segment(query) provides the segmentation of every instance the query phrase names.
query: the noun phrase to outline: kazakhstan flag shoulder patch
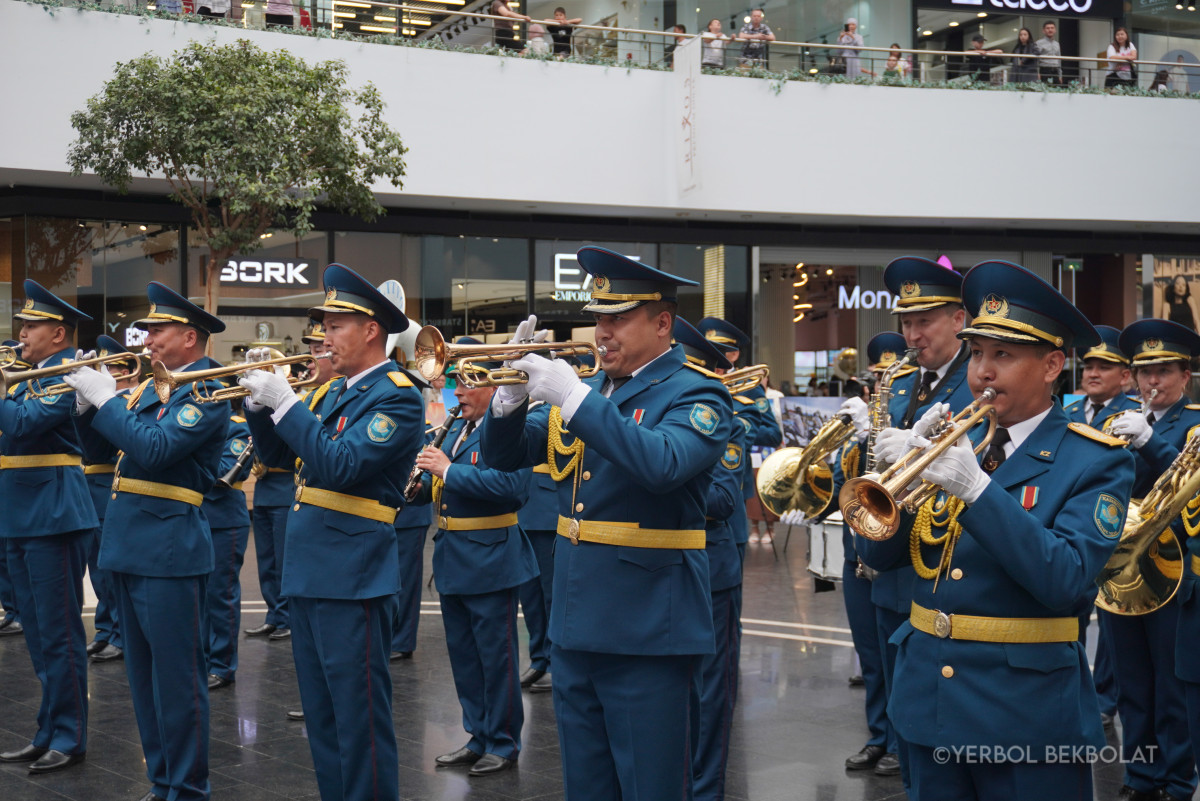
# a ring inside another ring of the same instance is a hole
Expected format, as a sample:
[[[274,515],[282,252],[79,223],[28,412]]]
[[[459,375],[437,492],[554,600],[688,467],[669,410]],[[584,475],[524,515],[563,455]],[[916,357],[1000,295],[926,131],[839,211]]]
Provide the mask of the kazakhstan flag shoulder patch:
[[[381,413],[376,413],[368,425],[367,431],[369,439],[374,442],[380,443],[385,442],[390,438],[397,428],[397,424],[389,417]]]
[[[734,443],[728,443],[727,447],[721,462],[724,467],[730,470],[735,470],[740,467],[742,460],[742,447]]]
[[[203,414],[199,408],[194,405],[189,403],[184,405],[178,412],[176,416],[177,423],[186,428],[194,427],[202,418]]]
[[[1123,531],[1125,512],[1124,504],[1110,493],[1100,493],[1094,512],[1094,521],[1101,533],[1108,539],[1117,539]]]
[[[691,423],[696,430],[707,436],[711,436],[715,431],[719,422],[719,415],[708,405],[701,403],[695,403],[692,408],[689,417]]]
[[[246,441],[240,438],[235,438],[231,444],[231,453],[235,455],[235,456],[240,455],[244,452],[247,446]]]

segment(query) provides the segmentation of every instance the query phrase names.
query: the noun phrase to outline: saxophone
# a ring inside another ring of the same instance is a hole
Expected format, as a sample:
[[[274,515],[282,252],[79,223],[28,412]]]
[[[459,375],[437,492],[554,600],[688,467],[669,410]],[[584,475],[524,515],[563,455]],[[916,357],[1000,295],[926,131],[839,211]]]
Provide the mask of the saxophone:
[[[874,473],[879,472],[879,462],[875,450],[875,443],[878,433],[892,424],[889,408],[892,393],[891,386],[901,369],[915,361],[920,350],[914,348],[906,350],[904,356],[891,364],[881,375],[875,391],[871,397],[868,409],[869,419],[869,433],[867,441],[867,472]]]
[[[1148,418],[1151,403],[1159,392],[1158,388],[1153,388],[1149,393],[1144,395],[1142,401],[1140,408],[1138,410],[1128,409],[1119,413],[1111,415],[1103,422],[1101,429],[1106,433],[1110,433],[1110,429],[1113,423],[1124,415],[1136,413]],[[1129,443],[1129,436],[1122,436],[1112,435]]]

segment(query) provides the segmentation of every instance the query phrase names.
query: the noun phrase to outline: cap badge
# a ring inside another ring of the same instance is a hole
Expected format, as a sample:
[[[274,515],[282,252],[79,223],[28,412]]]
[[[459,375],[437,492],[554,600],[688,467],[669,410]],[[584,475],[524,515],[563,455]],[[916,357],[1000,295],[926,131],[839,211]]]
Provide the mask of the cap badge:
[[[1095,346],[1094,350],[1101,352],[1107,352],[1108,350],[1107,343],[1102,341],[1097,345]]]
[[[1142,346],[1142,351],[1144,352],[1160,350],[1163,344],[1161,339],[1155,338],[1150,338],[1145,340]]]
[[[595,275],[593,282],[593,292],[606,293],[610,288],[610,282],[608,278],[600,275]]]
[[[885,351],[880,355],[879,363],[884,364],[894,362],[897,357],[897,353],[890,351]]]
[[[915,281],[908,280],[903,282],[900,293],[902,298],[907,299],[919,296],[920,292],[920,285]]]
[[[984,298],[980,311],[980,316],[989,316],[993,317],[1006,318],[1009,312],[1008,302],[1005,298],[990,294]]]
[[[157,314],[157,308],[155,303],[150,303],[149,315],[152,316]]]
[[[337,290],[332,288],[327,291],[325,300],[326,304],[336,300],[337,294]]]
[[[24,306],[24,310],[29,310],[33,309],[34,305],[34,301],[31,299],[26,299]]]

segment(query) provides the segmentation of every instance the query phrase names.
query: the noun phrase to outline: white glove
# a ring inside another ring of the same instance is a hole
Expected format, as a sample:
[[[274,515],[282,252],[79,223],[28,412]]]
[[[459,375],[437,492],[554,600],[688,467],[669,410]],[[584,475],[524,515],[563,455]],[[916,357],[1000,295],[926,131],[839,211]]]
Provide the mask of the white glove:
[[[76,408],[80,415],[93,406],[99,409],[109,400],[116,396],[116,381],[111,375],[105,365],[101,365],[99,370],[84,367],[76,368],[64,376],[64,382],[76,390]]]
[[[240,385],[249,390],[251,402],[276,410],[288,397],[295,398],[294,391],[285,377],[278,375],[273,371],[255,369],[243,373],[239,380]]]
[[[1109,431],[1113,435],[1129,439],[1130,447],[1140,449],[1147,443],[1154,431],[1144,415],[1134,412],[1130,413],[1122,413],[1111,425]]]
[[[541,400],[556,406],[562,407],[573,389],[584,386],[576,372],[567,361],[559,359],[549,359],[533,353],[512,362],[514,368],[525,372],[529,375],[528,388],[529,396],[535,400]]]
[[[893,427],[883,429],[877,434],[874,444],[874,454],[879,463],[888,465],[893,464],[906,452],[905,445],[911,432]]]
[[[496,403],[505,410],[513,409],[523,403],[529,395],[529,387],[525,384],[515,384],[513,385],[501,385],[497,390],[495,397]],[[543,340],[549,331],[541,332],[536,332],[537,320],[536,315],[530,315],[528,319],[520,322],[508,344],[522,344],[533,341],[543,341],[536,338],[541,333]],[[512,367],[512,361],[505,361],[504,368]]]
[[[265,361],[271,358],[271,349],[267,347],[260,347],[247,350],[245,354],[245,362],[250,363]]]
[[[800,510],[793,510],[784,513],[780,518],[780,522],[790,526],[796,526],[803,525],[805,518],[804,512]]]
[[[991,479],[983,470],[973,452],[973,447],[967,437],[961,437],[933,461],[921,474],[922,479],[942,487],[951,495],[957,497],[969,505],[975,502],[987,487]]]
[[[837,411],[837,416],[850,415],[852,423],[856,428],[859,439],[866,437],[869,432],[869,414],[867,404],[860,398],[855,397],[847,399]]]
[[[905,451],[927,448],[931,443],[930,436],[942,421],[946,421],[949,411],[949,405],[945,403],[934,403],[920,418],[910,431],[904,447]]]

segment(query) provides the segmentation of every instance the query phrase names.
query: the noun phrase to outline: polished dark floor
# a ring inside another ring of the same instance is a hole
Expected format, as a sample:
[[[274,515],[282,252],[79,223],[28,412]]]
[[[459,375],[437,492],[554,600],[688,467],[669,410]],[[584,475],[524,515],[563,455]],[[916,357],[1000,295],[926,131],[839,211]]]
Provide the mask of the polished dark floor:
[[[807,571],[806,538],[798,532],[786,554],[767,545],[751,545],[746,561],[741,684],[729,762],[728,799],[762,801],[873,801],[905,798],[900,781],[844,771],[843,760],[861,747],[866,738],[861,690],[849,687],[846,678],[856,671],[839,591],[814,594],[812,577]],[[435,590],[426,588],[417,652],[411,661],[392,663],[402,798],[490,801],[563,797],[551,696],[526,694],[524,748],[516,771],[470,780],[462,770],[435,770],[434,757],[463,745],[466,739],[450,675]],[[242,638],[236,685],[211,694],[211,780],[214,800],[238,801],[318,798],[304,724],[287,722],[285,711],[299,707],[289,643]],[[0,765],[0,801],[139,799],[149,790],[122,662],[90,666],[90,739],[86,763],[63,772],[31,779],[22,765]],[[21,637],[0,638],[0,751],[28,744],[41,694]],[[252,545],[242,575],[245,598],[243,629],[262,623],[264,608],[258,591]],[[1097,799],[1115,799],[1122,778],[1117,766],[1102,766],[1096,772]],[[432,540],[425,551],[427,576]],[[84,619],[91,635],[91,608]]]

